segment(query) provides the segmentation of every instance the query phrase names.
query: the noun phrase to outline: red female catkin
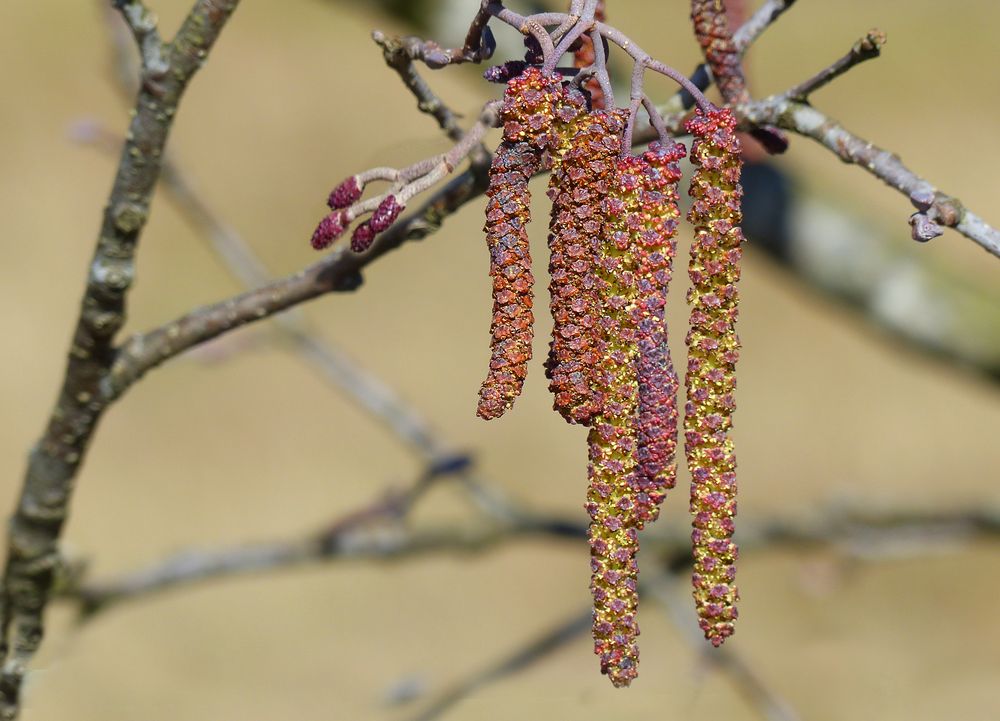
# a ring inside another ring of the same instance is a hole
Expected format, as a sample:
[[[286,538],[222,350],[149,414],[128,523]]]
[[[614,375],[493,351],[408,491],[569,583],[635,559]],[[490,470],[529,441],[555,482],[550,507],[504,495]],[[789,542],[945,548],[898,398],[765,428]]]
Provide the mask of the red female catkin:
[[[734,131],[737,122],[728,107],[706,113],[699,111],[686,125],[694,137],[691,158],[696,170],[689,189],[693,202],[688,218],[695,227],[689,271],[692,286],[688,296],[691,313],[687,343],[689,352],[686,382],[688,399],[685,408],[685,450],[692,479],[690,508],[693,515],[694,594],[700,627],[716,647],[733,633],[738,592],[734,585],[737,548],[731,539],[736,511],[736,464],[730,432],[735,401],[735,368],[740,344],[734,328],[738,313],[737,283],[740,273],[742,234],[738,226],[741,221],[741,147]]]

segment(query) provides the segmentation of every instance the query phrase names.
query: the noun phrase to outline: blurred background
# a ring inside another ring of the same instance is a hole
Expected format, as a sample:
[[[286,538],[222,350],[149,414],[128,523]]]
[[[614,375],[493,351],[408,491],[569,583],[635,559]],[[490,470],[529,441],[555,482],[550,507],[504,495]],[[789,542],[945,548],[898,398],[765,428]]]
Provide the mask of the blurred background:
[[[393,562],[324,563],[181,588],[108,609],[81,625],[71,604],[53,604],[46,642],[28,684],[25,720],[413,719],[468,679],[566,624],[565,642],[448,706],[443,719],[765,718],[919,720],[1000,718],[1000,546],[945,530],[928,538],[853,535],[838,545],[747,549],[740,566],[741,621],[720,665],[692,637],[687,586],[664,583],[654,556],[644,561],[640,676],[629,690],[615,690],[600,676],[588,633],[571,625],[589,605],[586,542],[526,538],[476,555],[436,554]],[[1000,262],[952,231],[924,246],[909,240],[907,200],[807,140],[794,138],[788,155],[774,161],[796,198],[777,263],[766,242],[750,246],[744,273],[736,440],[741,478],[740,520],[749,528],[777,519],[822,519],[844,509],[953,513],[997,507],[1000,421]],[[262,326],[239,331],[149,374],[105,417],[79,480],[64,548],[95,579],[135,570],[179,550],[301,536],[413,482],[425,460]],[[381,163],[401,166],[449,147],[372,45],[370,31],[434,33],[443,44],[459,45],[478,0],[424,4],[289,0],[243,3],[185,98],[168,150],[204,203],[242,237],[273,274],[287,274],[317,259],[307,242],[329,188],[349,174]],[[7,0],[0,25],[0,244],[0,318],[8,338],[0,380],[0,508],[14,504],[25,460],[53,402],[98,226],[117,158],[86,140],[97,127],[122,134],[129,112],[117,85],[108,16],[99,2],[52,4]],[[586,476],[585,432],[553,414],[541,365],[547,325],[542,318],[526,392],[511,414],[489,424],[474,417],[475,398],[488,359],[489,286],[480,200],[450,218],[441,232],[377,261],[358,293],[321,298],[303,309],[311,328],[417,408],[448,448],[469,453],[500,494],[532,509],[582,523]],[[994,224],[1000,223],[1000,74],[994,73],[1000,6],[987,1],[800,1],[754,46],[749,57],[754,94],[781,92],[841,56],[871,26],[889,33],[883,55],[816,94],[813,102],[859,135],[898,152],[910,166]],[[241,289],[182,209],[161,192],[142,240],[128,330],[143,330]],[[698,63],[684,2],[609,1],[609,19],[654,55],[686,70]],[[434,89],[469,121],[485,100],[498,95],[473,66],[430,75]],[[443,482],[424,497],[408,523],[415,527],[473,524],[477,513],[456,486]],[[651,534],[686,528],[686,473]],[[150,0],[169,38],[190,6],[189,0]],[[674,329],[684,328],[684,273],[677,273],[670,314]],[[536,219],[537,271],[545,269],[544,223]],[[501,48],[519,48],[519,38],[498,27]],[[649,90],[662,100],[672,88],[654,79]],[[548,217],[540,184],[535,219]]]

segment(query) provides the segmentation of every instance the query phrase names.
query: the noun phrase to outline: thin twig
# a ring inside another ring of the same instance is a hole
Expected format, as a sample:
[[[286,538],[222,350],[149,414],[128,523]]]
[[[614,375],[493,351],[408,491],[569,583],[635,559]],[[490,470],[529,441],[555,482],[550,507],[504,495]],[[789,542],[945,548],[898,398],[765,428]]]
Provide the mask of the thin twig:
[[[420,38],[412,37],[391,38],[379,31],[374,31],[371,36],[375,43],[381,47],[386,64],[397,72],[404,84],[416,98],[418,103],[417,107],[421,112],[431,115],[449,138],[455,141],[461,138],[464,132],[459,123],[456,114],[432,91],[427,83],[416,70],[414,60],[422,58],[422,54],[426,52],[425,43]]]
[[[872,29],[863,37],[856,42],[847,54],[809,79],[787,91],[784,96],[794,101],[805,102],[810,95],[831,82],[857,65],[880,56],[882,46],[886,43],[886,36],[884,32],[878,29]]]
[[[512,542],[541,538],[578,542],[586,537],[587,530],[584,521],[540,514],[518,507],[516,518],[505,522],[478,522],[467,526],[412,530],[400,523],[407,514],[383,500],[354,512],[321,530],[288,539],[237,545],[229,548],[185,552],[116,578],[91,582],[81,578],[63,588],[61,597],[92,611],[106,608],[110,604],[134,600],[178,586],[239,575],[342,560],[398,560],[435,553],[479,553]],[[833,548],[850,558],[868,561],[926,554],[929,548],[956,547],[982,539],[1000,541],[1000,509],[981,508],[933,511],[864,507],[826,509],[821,516],[797,519],[772,519],[746,523],[741,534],[741,549],[748,554],[783,549]],[[677,528],[642,536],[646,553],[671,569],[689,568],[692,559],[688,529]],[[453,472],[446,468],[439,476],[450,477]]]
[[[767,0],[753,14],[733,35],[733,40],[738,50],[745,52],[760,36],[767,29],[787,10],[794,4],[795,0]]]
[[[369,252],[361,254],[342,248],[294,275],[275,281],[222,302],[195,310],[157,329],[133,336],[122,346],[107,377],[100,385],[102,397],[109,402],[117,398],[149,370],[192,347],[248,323],[266,318],[322,294],[355,290],[362,282],[360,271],[367,265],[407,240],[423,237],[437,229],[444,218],[466,202],[485,191],[485,172],[473,167],[444,186],[419,210],[396,224],[377,238]],[[452,162],[479,142],[485,129],[492,121],[487,110],[484,115],[452,150],[442,156],[423,181],[412,181],[402,195],[420,192],[417,184],[442,177]],[[362,207],[371,200],[351,207]]]
[[[508,677],[522,672],[532,665],[538,663],[587,633],[591,625],[591,610],[588,608],[558,623],[548,630],[530,640],[520,648],[484,669],[474,672],[444,692],[425,709],[412,717],[409,721],[433,721],[440,718],[458,703],[484,687]]]
[[[138,47],[143,68],[147,75],[160,78],[168,71],[168,64],[164,55],[166,50],[159,33],[156,16],[151,12],[141,0],[114,0],[113,4],[120,12],[128,27],[132,33]]]
[[[952,228],[968,238],[996,257],[1000,257],[1000,232],[964,206],[957,198],[940,191],[928,181],[905,166],[898,155],[885,150],[855,135],[814,107],[779,95],[738,108],[739,114],[754,124],[771,124],[815,140],[845,162],[857,165],[900,192],[909,199],[927,197],[934,200],[928,205],[927,216],[941,226]]]
[[[705,643],[703,634],[694,621],[689,609],[690,599],[687,580],[681,580],[675,574],[668,571],[657,581],[642,584],[641,589],[650,591],[652,596],[661,602],[668,618],[677,629],[683,639],[702,661],[716,669],[728,680],[747,703],[765,721],[799,721],[800,717],[793,707],[763,680],[750,664],[745,661],[729,646],[714,648]]]
[[[418,411],[411,407],[381,380],[358,365],[336,344],[320,339],[308,325],[305,316],[295,308],[273,317],[274,329],[301,357],[312,365],[335,387],[384,424],[399,438],[418,451],[428,463],[453,455],[446,445],[437,439],[431,427]],[[164,166],[163,183],[168,196],[208,242],[228,271],[246,287],[251,288],[267,283],[271,276],[246,242],[237,231],[221,220],[192,187],[187,176],[168,160]]]

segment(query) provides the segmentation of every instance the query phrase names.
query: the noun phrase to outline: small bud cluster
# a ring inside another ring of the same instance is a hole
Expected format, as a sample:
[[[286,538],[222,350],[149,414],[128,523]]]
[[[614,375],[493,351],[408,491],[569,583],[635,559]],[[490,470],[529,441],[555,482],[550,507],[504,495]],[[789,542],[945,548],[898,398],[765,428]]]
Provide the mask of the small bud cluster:
[[[694,517],[693,543],[694,555],[694,594],[700,626],[709,640],[718,647],[733,631],[738,593],[734,584],[737,549],[732,540],[736,510],[736,464],[730,431],[735,403],[735,368],[740,344],[734,328],[738,314],[737,282],[740,276],[741,244],[741,146],[735,134],[736,121],[730,109],[726,108],[693,117],[686,126],[695,138],[690,158],[697,168],[689,190],[694,203],[687,218],[696,227],[689,268],[692,286],[687,299],[691,307],[686,382],[688,400],[684,411],[685,450],[692,477],[690,509]]]
[[[355,252],[360,253],[366,251],[371,245],[376,236],[388,229],[406,207],[397,200],[395,195],[389,195],[384,198],[373,213],[369,220],[362,223],[354,230],[351,240],[351,249]]]
[[[347,229],[355,218],[353,208],[361,199],[364,189],[365,182],[362,177],[355,175],[347,178],[330,192],[327,203],[332,211],[320,221],[313,234],[311,244],[314,249],[320,250],[330,247]],[[392,225],[405,208],[405,203],[394,194],[390,193],[382,197],[369,219],[358,225],[352,233],[350,247],[355,253],[361,253],[369,249],[376,237]]]

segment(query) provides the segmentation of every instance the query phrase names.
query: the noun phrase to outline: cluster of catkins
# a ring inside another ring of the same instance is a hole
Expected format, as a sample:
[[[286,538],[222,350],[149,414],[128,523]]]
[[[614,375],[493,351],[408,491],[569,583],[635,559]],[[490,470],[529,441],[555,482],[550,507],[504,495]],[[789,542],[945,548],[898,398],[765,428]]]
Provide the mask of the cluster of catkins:
[[[505,413],[521,391],[532,351],[534,282],[527,228],[530,217],[529,179],[542,167],[550,168],[550,309],[555,325],[545,366],[556,410],[569,422],[589,427],[589,485],[585,509],[589,512],[595,651],[615,686],[627,685],[637,674],[637,532],[657,517],[660,503],[676,478],[675,452],[678,440],[677,376],[670,358],[664,312],[679,219],[677,188],[685,146],[672,141],[654,143],[637,156],[622,143],[628,113],[619,109],[594,109],[585,93],[531,66],[507,84],[501,115],[504,136],[491,166],[485,229],[489,249],[493,296],[491,359],[479,396],[478,415],[489,420]],[[731,429],[738,341],[735,331],[740,256],[740,147],[730,109],[698,110],[686,125],[694,139],[691,156],[695,171],[690,190],[694,203],[688,217],[696,230],[689,271],[692,283],[683,443],[692,477],[694,592],[701,628],[715,646],[731,634],[736,616],[735,545],[732,541],[736,486]]]
[[[685,146],[668,139],[637,155],[622,144],[629,113],[617,108],[603,109],[588,92],[525,63],[511,64],[501,114],[504,135],[489,172],[485,230],[489,248],[493,303],[490,368],[479,393],[478,416],[493,420],[507,411],[521,392],[532,352],[534,283],[527,227],[530,217],[529,179],[544,167],[550,170],[550,310],[555,324],[545,367],[556,409],[568,422],[589,427],[589,484],[587,499],[594,607],[593,635],[602,670],[616,686],[628,685],[637,673],[637,532],[658,516],[659,506],[676,479],[675,453],[678,442],[678,379],[670,358],[664,312],[679,219],[678,185]],[[735,369],[739,343],[735,332],[741,247],[740,147],[730,109],[699,109],[685,126],[693,137],[690,221],[695,232],[690,261],[690,321],[684,417],[684,448],[692,478],[694,594],[701,629],[715,646],[733,633],[738,593],[734,584],[737,549],[731,539],[736,508],[735,458],[729,432],[734,405]],[[330,213],[318,225],[311,242],[318,249],[328,247],[351,226],[367,177],[350,177],[329,194]],[[351,248],[361,253],[399,216],[404,204],[390,193],[352,233]]]

